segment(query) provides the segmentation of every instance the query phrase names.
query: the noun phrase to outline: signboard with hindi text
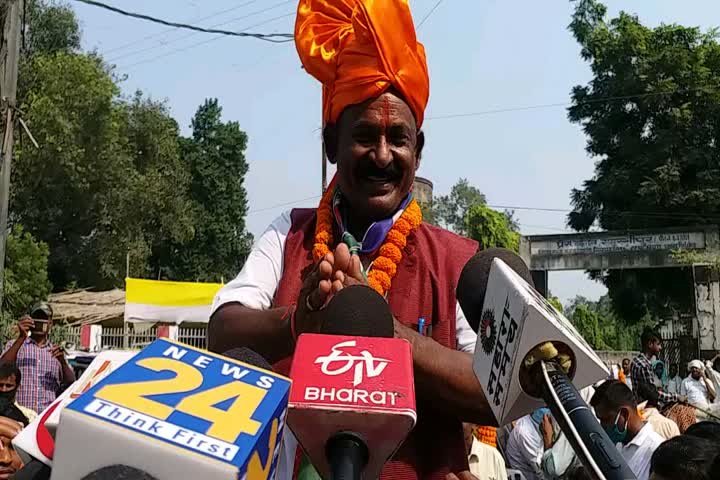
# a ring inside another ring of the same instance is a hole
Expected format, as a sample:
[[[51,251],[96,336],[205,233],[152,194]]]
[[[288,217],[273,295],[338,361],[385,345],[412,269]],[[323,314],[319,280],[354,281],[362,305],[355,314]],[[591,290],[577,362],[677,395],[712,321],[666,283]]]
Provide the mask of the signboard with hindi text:
[[[639,269],[687,266],[676,252],[717,253],[720,249],[720,233],[716,225],[706,225],[702,226],[680,227],[642,231],[606,231],[564,234],[522,236],[519,254],[533,271],[589,270]]]
[[[562,239],[547,241],[539,241],[531,243],[531,255],[563,255],[578,254],[617,253],[629,251],[662,250],[669,251],[680,249],[689,249],[696,250],[705,248],[705,232],[685,232],[683,233],[646,234],[630,234],[618,236],[574,239]]]

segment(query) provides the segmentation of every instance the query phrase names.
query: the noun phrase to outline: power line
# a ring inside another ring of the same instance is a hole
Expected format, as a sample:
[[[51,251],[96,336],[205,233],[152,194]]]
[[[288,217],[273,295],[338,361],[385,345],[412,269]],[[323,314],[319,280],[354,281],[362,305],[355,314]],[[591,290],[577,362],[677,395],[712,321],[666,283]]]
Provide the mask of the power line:
[[[321,198],[321,194],[313,196],[288,202],[284,203],[277,204],[270,206],[254,210],[248,211],[247,215],[266,211],[281,207],[288,206],[299,203],[305,201],[316,200]]]
[[[655,218],[665,218],[670,219],[685,218],[689,216],[699,216],[710,219],[720,221],[720,215],[701,215],[691,212],[652,212],[630,211],[619,211],[615,212],[603,212],[602,215],[621,216],[629,216]],[[485,204],[488,207],[497,210],[510,210],[529,211],[550,212],[567,214],[574,211],[570,209],[508,205]],[[256,213],[311,200],[315,200],[321,198],[320,194],[270,206],[248,212],[249,213]],[[552,228],[538,225],[525,225],[530,227]]]
[[[163,58],[203,45],[219,40],[224,37],[215,37],[183,47],[172,50],[154,57],[136,62],[121,68],[123,70],[127,70],[131,68]],[[263,25],[295,14],[295,12],[291,12],[291,13],[272,18],[251,26],[248,29]]]
[[[262,34],[258,33],[238,32],[216,29],[208,29],[188,24],[173,22],[142,14],[127,11],[93,0],[74,0],[83,3],[95,6],[126,16],[156,23],[172,27],[192,30],[198,32],[240,37],[250,37],[274,43],[283,43],[293,41],[294,37],[293,34],[285,33]]]
[[[443,1],[444,0],[438,0],[427,14],[423,18],[417,26],[415,30],[419,30],[422,26],[428,19],[439,6]]]
[[[153,45],[138,50],[130,51],[108,60],[109,62],[113,62],[159,48],[165,47],[172,43],[173,43],[198,35],[197,31],[170,40],[160,45]],[[211,28],[219,27],[225,25],[257,15],[264,13],[286,4],[293,2],[293,0],[286,0],[262,9],[212,25]],[[243,31],[265,24],[280,18],[281,17],[275,17],[266,22],[253,25],[253,26],[243,29]],[[247,5],[255,1],[251,1],[242,5]],[[208,42],[202,41],[198,44],[203,44]]]
[[[541,104],[515,107],[503,108],[474,112],[453,114],[430,116],[426,117],[427,120],[439,120],[466,117],[482,116],[503,113],[541,109],[572,106],[574,103],[564,102]],[[707,86],[690,89],[678,89],[659,92],[652,92],[610,97],[603,97],[585,100],[578,102],[574,105],[579,105],[628,100],[657,96],[671,95],[678,93],[689,93],[701,90],[714,90],[714,87]]]
[[[155,33],[127,43],[112,48],[104,51],[105,55],[112,53],[143,42],[178,30],[175,28],[170,28],[159,32]],[[228,9],[223,10],[201,18],[194,19],[193,21],[198,22],[204,21],[239,9],[258,1],[259,0],[252,0]],[[213,25],[213,27],[217,27],[219,25]]]

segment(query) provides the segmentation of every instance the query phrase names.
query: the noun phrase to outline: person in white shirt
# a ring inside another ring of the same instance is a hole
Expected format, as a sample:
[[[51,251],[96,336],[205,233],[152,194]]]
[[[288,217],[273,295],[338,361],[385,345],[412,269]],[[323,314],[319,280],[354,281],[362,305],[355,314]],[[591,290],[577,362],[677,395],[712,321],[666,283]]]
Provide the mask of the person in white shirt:
[[[696,417],[700,420],[706,419],[707,414],[701,410],[708,411],[715,399],[716,395],[714,386],[704,373],[704,364],[699,360],[694,360],[688,363],[690,374],[683,381],[681,387],[681,394],[687,396],[689,404],[700,409],[696,411]]]
[[[678,373],[678,364],[672,364],[669,366],[669,370],[668,391],[669,393],[680,394],[682,381],[683,380]]]
[[[535,411],[533,414],[524,416],[517,421],[511,433],[507,444],[506,451],[507,460],[509,468],[520,471],[527,480],[542,480],[543,476],[541,468],[541,462],[544,450],[543,441],[540,429],[540,425],[544,416],[550,413],[548,408],[542,408]]]
[[[479,480],[506,480],[508,476],[505,466],[504,460],[497,449],[478,440],[473,433],[474,424],[464,423],[465,439],[468,457],[469,472]]]
[[[705,362],[705,373],[708,378],[712,383],[714,387],[716,394],[720,389],[720,354]],[[720,395],[716,395],[714,404],[720,404]]]
[[[609,381],[598,387],[591,402],[599,419],[601,424],[624,458],[631,470],[639,480],[648,480],[650,476],[650,466],[653,453],[659,445],[663,443],[664,439],[654,431],[650,423],[644,421],[639,414],[635,397],[632,391],[621,382]]]

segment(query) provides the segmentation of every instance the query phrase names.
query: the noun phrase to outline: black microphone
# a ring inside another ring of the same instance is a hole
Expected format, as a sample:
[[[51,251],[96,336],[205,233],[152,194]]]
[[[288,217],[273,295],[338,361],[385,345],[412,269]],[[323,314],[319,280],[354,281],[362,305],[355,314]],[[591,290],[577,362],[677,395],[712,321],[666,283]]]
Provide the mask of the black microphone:
[[[544,400],[590,475],[597,480],[627,480],[636,478],[570,379],[582,370],[586,383],[599,371],[595,364],[601,363],[592,350],[565,317],[552,307],[531,285],[532,281],[528,267],[518,255],[506,249],[490,249],[478,253],[468,261],[461,274],[455,294],[472,328],[480,334],[475,354],[474,369],[484,389],[499,422],[506,423],[510,420],[508,410],[515,418],[531,412],[535,405],[531,398]],[[520,392],[513,388],[512,383],[520,386]]]
[[[258,353],[251,349],[246,347],[237,347],[224,352],[220,355],[267,370],[273,371],[272,367],[266,359]]]
[[[350,336],[394,338],[394,323],[392,314],[385,299],[369,287],[362,285],[355,285],[344,288],[334,296],[326,307],[319,312],[321,319],[320,333],[330,335],[341,335]]]
[[[141,470],[124,465],[111,465],[94,471],[82,478],[82,480],[157,480],[156,478]]]
[[[16,472],[12,478],[16,480],[49,480],[51,473],[51,467],[38,460],[33,459]]]
[[[335,295],[324,309],[320,311],[321,325],[319,334],[303,334],[298,339],[291,370],[292,385],[288,410],[288,424],[321,477],[336,480],[359,480],[363,478],[378,478],[384,464],[400,446],[416,422],[412,357],[408,341],[394,338],[394,321],[387,302],[378,293],[366,286],[354,285],[343,289]]]

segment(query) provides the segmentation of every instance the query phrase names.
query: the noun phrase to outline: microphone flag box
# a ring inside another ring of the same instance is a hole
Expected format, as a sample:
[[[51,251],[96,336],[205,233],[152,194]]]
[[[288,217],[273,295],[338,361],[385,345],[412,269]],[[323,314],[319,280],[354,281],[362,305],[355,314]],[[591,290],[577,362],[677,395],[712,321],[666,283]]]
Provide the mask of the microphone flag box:
[[[175,480],[179,478],[216,479],[273,479],[279,453],[291,380],[267,370],[193,347],[165,339],[157,339],[130,360],[78,397],[63,410],[60,421],[52,476],[52,480],[77,480],[104,467],[120,464],[139,469],[159,480]]]
[[[561,357],[572,362],[568,376],[578,390],[608,376],[608,369],[571,323],[531,286],[500,259],[494,258],[491,265],[473,362],[474,372],[479,380],[499,425],[504,425],[546,404],[541,398],[541,385],[537,376],[530,375],[530,370],[523,365],[526,356],[548,342],[552,343]]]
[[[411,346],[406,340],[390,338],[313,334],[302,334],[298,340],[291,368],[292,384],[288,406],[288,425],[322,478],[330,478],[330,470],[325,454],[325,443],[330,436],[340,430],[360,433],[368,446],[369,458],[362,478],[371,479],[378,478],[384,464],[395,452],[416,423],[415,393]]]
[[[27,464],[33,457],[48,465],[52,465],[55,435],[61,412],[68,404],[114,370],[134,356],[138,351],[113,350],[100,352],[92,361],[83,374],[32,422],[15,437],[12,442],[23,461]]]

